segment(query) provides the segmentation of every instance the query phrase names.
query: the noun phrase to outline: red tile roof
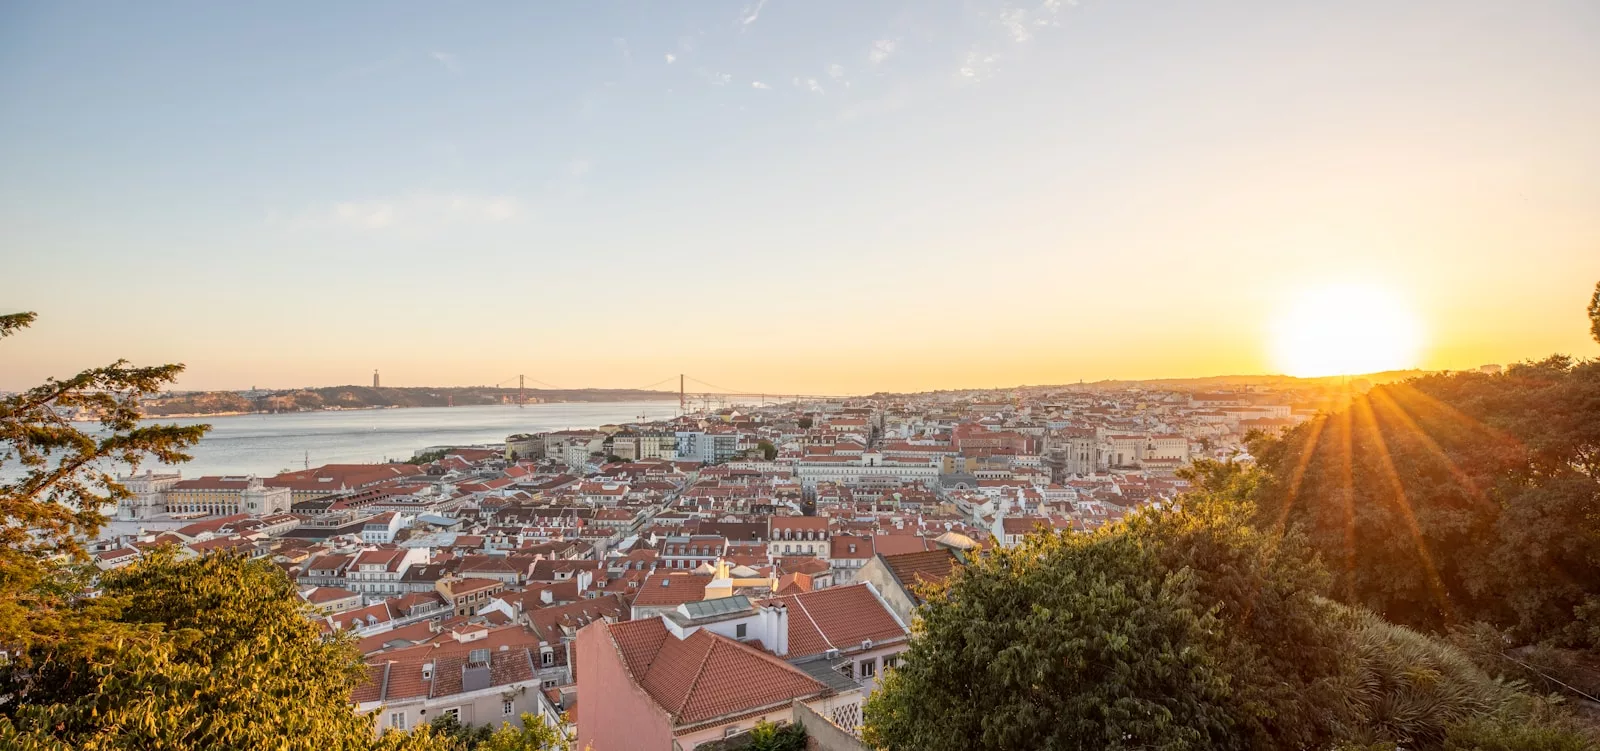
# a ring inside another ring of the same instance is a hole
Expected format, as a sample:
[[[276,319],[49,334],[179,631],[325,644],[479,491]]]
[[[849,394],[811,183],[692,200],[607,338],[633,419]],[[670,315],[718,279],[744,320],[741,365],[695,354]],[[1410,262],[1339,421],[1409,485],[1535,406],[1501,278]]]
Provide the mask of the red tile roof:
[[[884,563],[900,584],[908,590],[912,590],[919,584],[941,584],[946,581],[958,563],[956,556],[949,549],[940,548],[935,550],[882,556]]]
[[[632,604],[636,607],[651,606],[672,606],[704,599],[704,589],[713,580],[713,576],[678,572],[657,571],[651,574],[640,587],[639,592]]]
[[[828,687],[778,658],[701,628],[682,640],[668,633],[660,618],[606,625],[606,629],[635,682],[680,726],[782,704],[827,693]]]
[[[762,604],[783,603],[788,609],[788,649],[790,659],[822,653],[831,648],[845,650],[856,649],[868,638],[876,643],[905,639],[906,631],[864,583],[766,599]]]

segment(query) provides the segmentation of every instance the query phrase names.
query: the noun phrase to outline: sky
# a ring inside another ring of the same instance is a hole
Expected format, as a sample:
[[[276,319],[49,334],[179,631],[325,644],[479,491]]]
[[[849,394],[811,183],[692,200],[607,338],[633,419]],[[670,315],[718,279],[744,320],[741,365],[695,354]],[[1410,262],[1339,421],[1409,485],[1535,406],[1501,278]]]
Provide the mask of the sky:
[[[1261,2],[786,2],[682,3],[5,3],[0,9],[0,311],[36,310],[39,323],[0,345],[0,389],[18,389],[116,359],[187,363],[181,389],[276,388],[368,382],[378,368],[386,385],[489,385],[516,377],[563,387],[638,387],[682,374],[739,391],[828,394],[1287,371],[1281,329],[1378,295],[1380,314],[1353,318],[1383,342],[1389,310],[1418,342],[1396,363],[1434,369],[1510,362],[1560,352],[1596,357],[1582,311],[1600,274],[1600,8],[1593,0]]]

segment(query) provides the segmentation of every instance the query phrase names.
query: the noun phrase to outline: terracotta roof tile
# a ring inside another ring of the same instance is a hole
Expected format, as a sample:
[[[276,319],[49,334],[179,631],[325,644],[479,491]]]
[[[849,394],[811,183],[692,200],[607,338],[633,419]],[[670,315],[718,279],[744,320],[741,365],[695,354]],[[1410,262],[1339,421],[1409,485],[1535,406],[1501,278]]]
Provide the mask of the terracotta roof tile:
[[[940,548],[935,550],[883,556],[884,563],[900,583],[909,590],[914,589],[920,583],[942,584],[951,574],[958,562],[956,557],[949,549]]]
[[[672,605],[703,600],[705,587],[713,580],[713,576],[678,572],[657,571],[651,574],[640,587],[639,592],[633,603],[634,607]]]
[[[857,648],[864,640],[883,642],[906,638],[906,631],[864,583],[773,598],[762,603],[782,603],[787,607],[789,615],[788,651],[791,659],[822,653],[831,648],[846,650]]]
[[[667,632],[659,618],[608,625],[606,629],[622,654],[626,666],[638,684],[680,726],[826,693],[826,686],[776,657],[701,628],[681,641]]]

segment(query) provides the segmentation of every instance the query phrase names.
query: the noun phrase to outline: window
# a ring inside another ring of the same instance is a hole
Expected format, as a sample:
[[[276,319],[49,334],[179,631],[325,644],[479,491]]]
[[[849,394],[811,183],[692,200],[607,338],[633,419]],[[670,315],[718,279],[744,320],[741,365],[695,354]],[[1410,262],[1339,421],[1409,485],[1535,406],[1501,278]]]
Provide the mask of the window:
[[[469,661],[473,663],[487,663],[489,660],[489,650],[485,648],[471,650],[469,654]]]
[[[883,657],[883,667],[885,671],[888,671],[898,667],[900,659],[899,655],[891,655]]]
[[[875,660],[869,660],[859,663],[859,673],[858,677],[864,679],[874,677],[876,672],[876,664]]]
[[[389,723],[392,728],[403,730],[407,729],[406,716],[406,712],[394,712],[390,714]]]
[[[554,661],[554,656],[553,651],[546,650],[541,653],[541,664],[547,666],[552,665]]]
[[[546,679],[541,682],[541,688],[544,689],[554,688],[558,685],[558,681],[554,679]]]
[[[740,731],[740,727],[737,724],[724,728],[724,738],[729,738],[736,734]]]
[[[744,639],[747,635],[747,624],[743,623],[736,624],[736,639]]]
[[[460,717],[460,707],[452,707],[443,710],[443,715],[459,721]]]
[[[502,706],[502,710],[503,716],[512,716],[514,712],[514,701],[503,701]]]

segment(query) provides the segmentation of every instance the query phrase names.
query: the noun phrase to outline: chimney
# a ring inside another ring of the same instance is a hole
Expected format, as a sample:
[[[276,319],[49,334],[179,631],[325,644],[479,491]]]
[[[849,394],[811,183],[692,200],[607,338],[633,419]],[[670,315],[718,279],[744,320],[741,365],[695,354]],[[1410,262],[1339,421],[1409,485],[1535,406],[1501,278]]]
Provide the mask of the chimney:
[[[553,596],[550,589],[548,588],[541,590],[540,598],[543,603],[547,605],[553,603]]]
[[[760,608],[759,619],[760,635],[763,645],[767,646],[774,654],[780,657],[786,657],[788,653],[788,615],[786,606],[780,602]]]
[[[583,569],[577,572],[577,589],[581,592],[590,589],[593,579],[593,572],[587,569]]]

